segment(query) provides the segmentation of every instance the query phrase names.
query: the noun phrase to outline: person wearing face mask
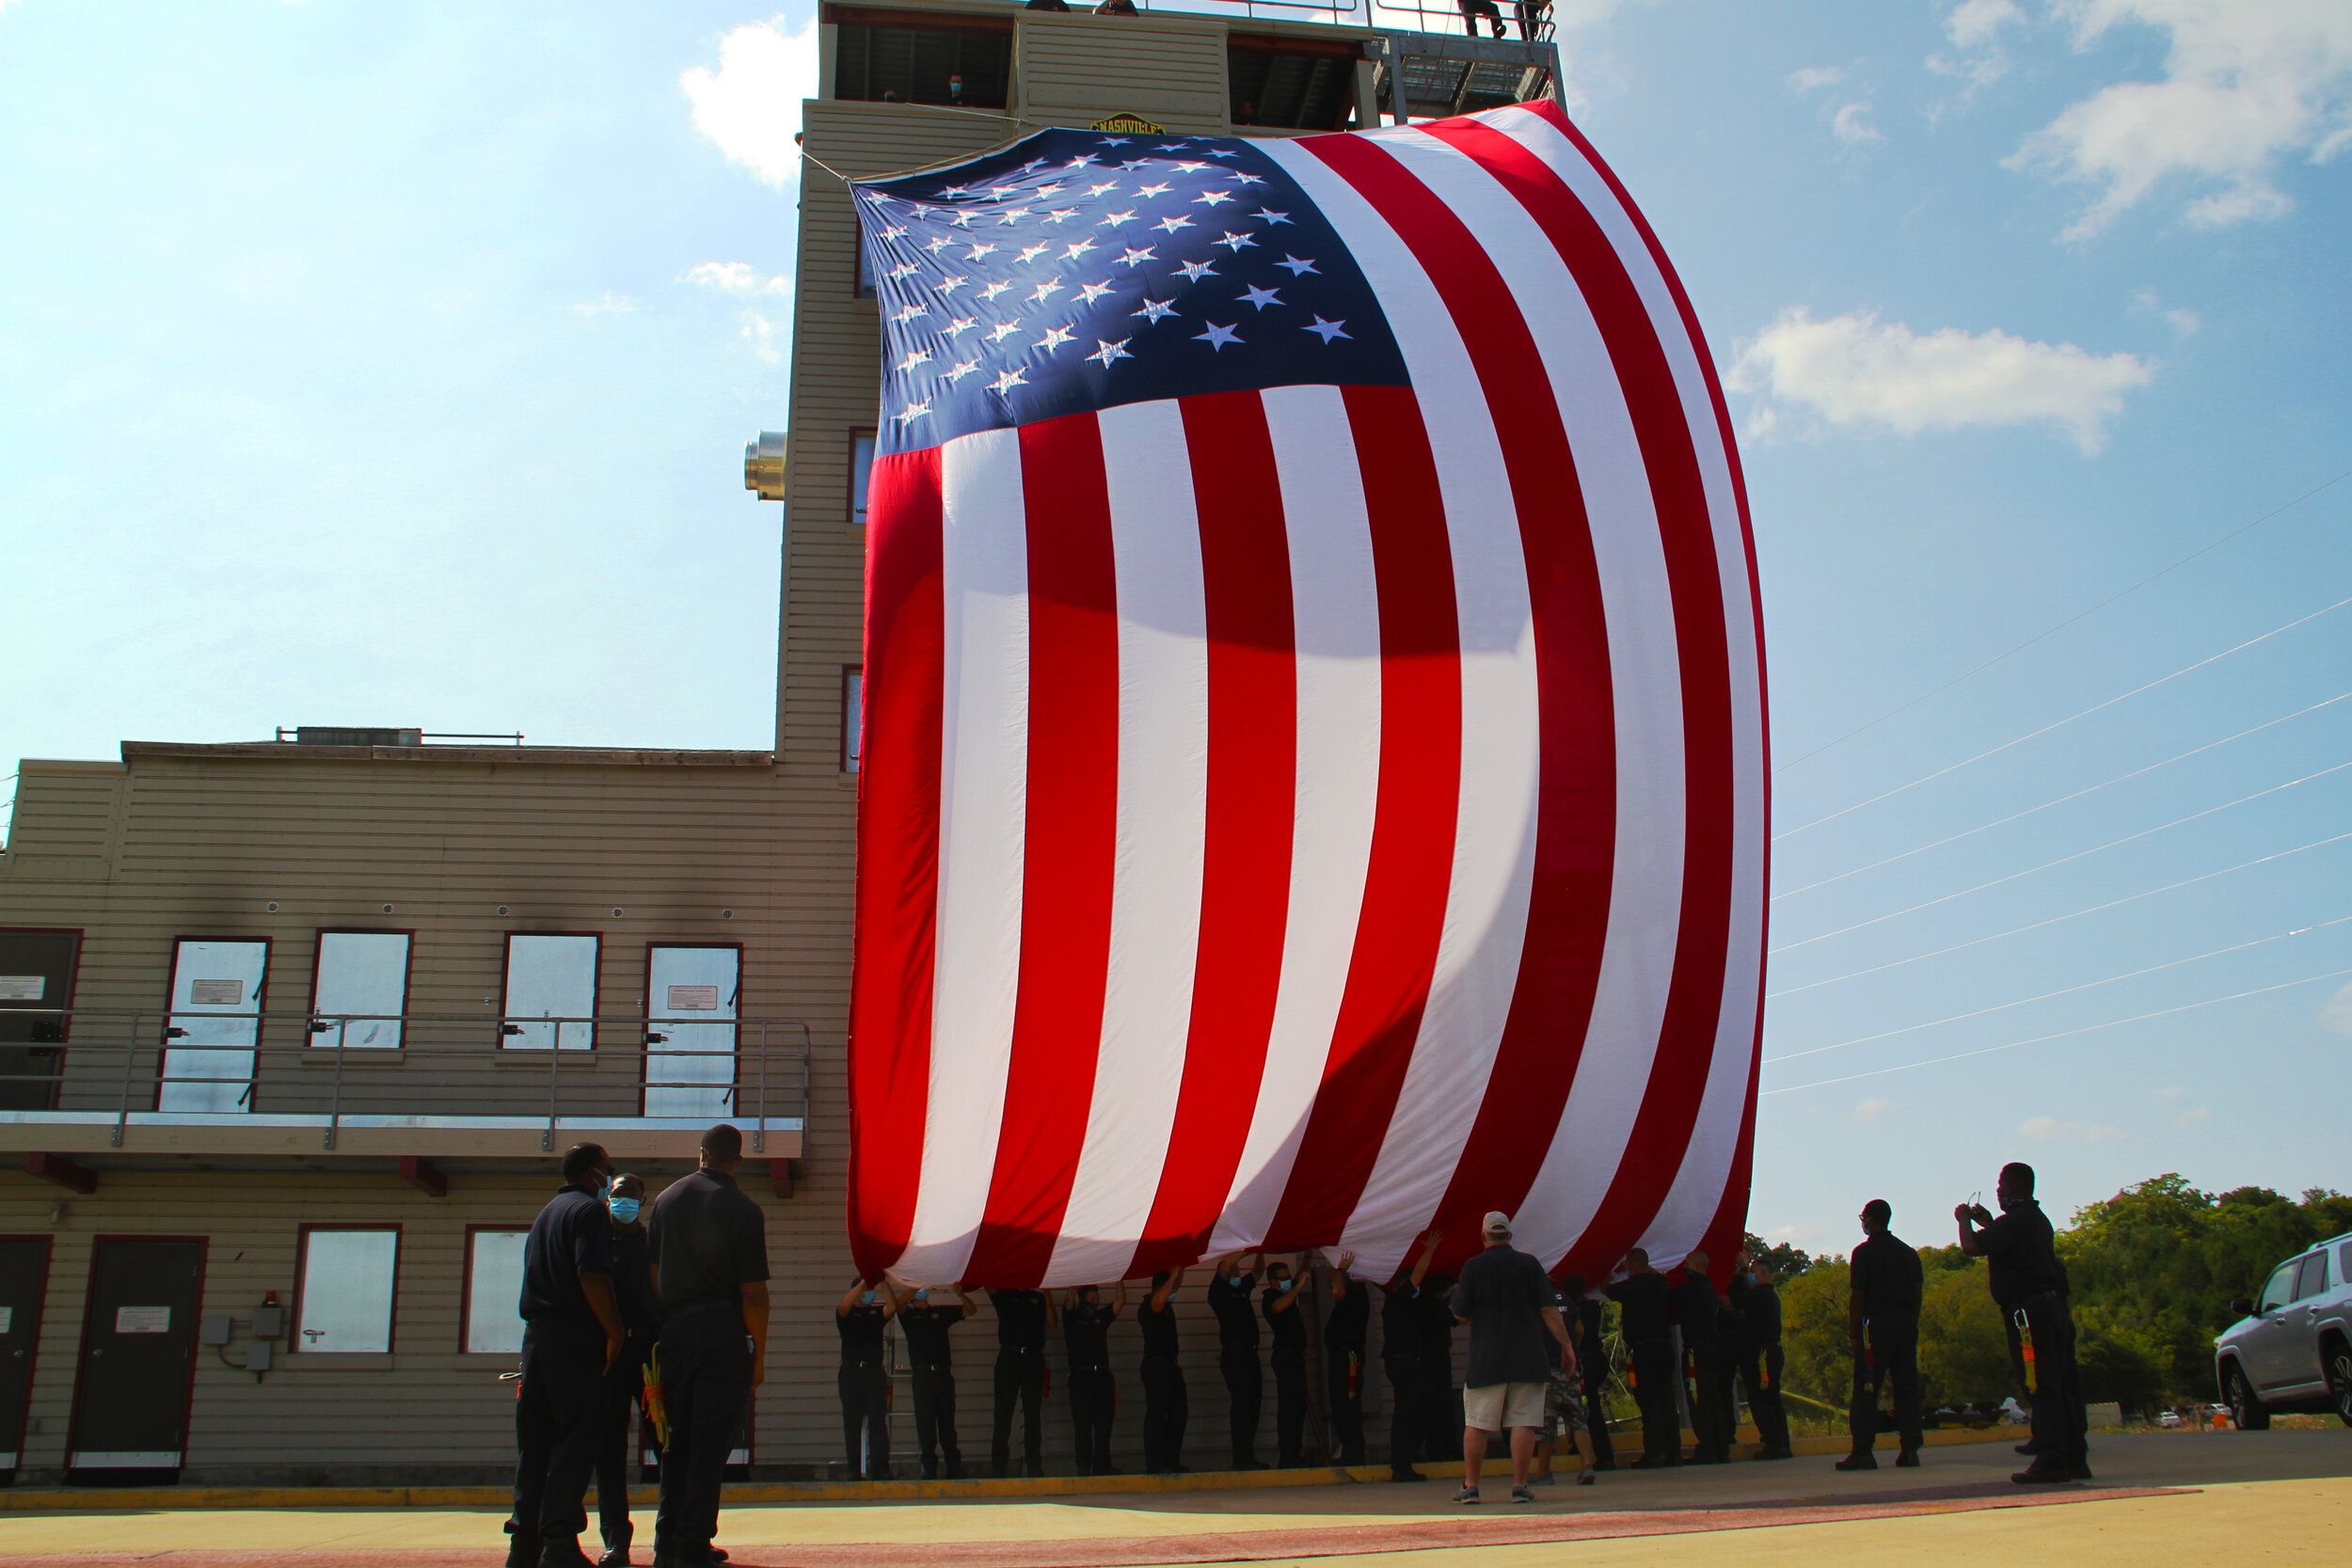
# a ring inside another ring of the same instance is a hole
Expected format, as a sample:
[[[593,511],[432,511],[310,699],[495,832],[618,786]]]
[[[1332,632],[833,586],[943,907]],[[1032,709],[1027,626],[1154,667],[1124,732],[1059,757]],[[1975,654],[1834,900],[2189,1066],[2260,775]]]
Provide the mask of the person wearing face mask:
[[[1068,1292],[1063,1303],[1062,1321],[1071,1370],[1070,1390],[1076,1441],[1078,1471],[1082,1476],[1118,1473],[1110,1459],[1112,1423],[1117,1404],[1116,1382],[1107,1353],[1108,1327],[1126,1308],[1126,1293],[1123,1282],[1118,1286],[1114,1304],[1103,1304],[1098,1286],[1086,1286]]]
[[[644,1185],[637,1175],[625,1173],[614,1176],[605,1202],[611,1222],[614,1292],[625,1334],[625,1345],[607,1372],[604,1426],[596,1465],[600,1531],[606,1549],[596,1568],[627,1568],[632,1533],[627,1492],[628,1447],[631,1412],[643,1393],[645,1366],[660,1334],[660,1312],[648,1265],[645,1228],[640,1217]],[[644,1425],[644,1447],[654,1448],[651,1423]]]
[[[888,1374],[883,1337],[884,1324],[897,1313],[897,1299],[875,1279],[856,1278],[835,1307],[836,1323],[841,1344],[841,1359],[837,1381],[842,1408],[845,1443],[850,1480],[873,1481],[889,1480],[887,1418]]]
[[[923,1286],[897,1299],[897,1316],[907,1349],[922,1479],[938,1479],[943,1456],[948,1481],[964,1478],[956,1426],[956,1386],[950,1359],[948,1330],[977,1312],[978,1307],[959,1286],[951,1288],[954,1305],[944,1304],[934,1287]]]
[[[607,1371],[620,1358],[626,1338],[613,1288],[612,1226],[601,1197],[610,1180],[611,1162],[601,1146],[582,1143],[567,1151],[562,1162],[564,1184],[536,1217],[526,1241],[518,1312],[524,1323],[521,1378],[516,1411],[518,1455],[507,1568],[588,1568],[577,1540],[587,1525],[582,1499],[595,1465],[603,1427]]]
[[[1241,1267],[1248,1254],[1236,1252],[1222,1259],[1207,1289],[1207,1297],[1219,1328],[1219,1370],[1228,1391],[1232,1468],[1240,1471],[1268,1467],[1254,1456],[1254,1446],[1263,1396],[1263,1374],[1258,1356],[1259,1324],[1249,1300],[1255,1274]]]
[[[1270,1363],[1276,1385],[1279,1468],[1297,1468],[1306,1465],[1303,1445],[1308,1395],[1304,1314],[1297,1307],[1296,1299],[1309,1275],[1294,1271],[1290,1263],[1277,1260],[1267,1264],[1267,1282],[1261,1295],[1262,1309],[1271,1336]]]

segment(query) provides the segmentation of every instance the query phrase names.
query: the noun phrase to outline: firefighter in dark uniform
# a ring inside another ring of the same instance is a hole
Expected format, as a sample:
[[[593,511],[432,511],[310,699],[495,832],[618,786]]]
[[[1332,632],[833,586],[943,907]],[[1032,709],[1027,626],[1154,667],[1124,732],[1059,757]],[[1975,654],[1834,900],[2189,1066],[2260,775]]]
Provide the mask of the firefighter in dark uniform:
[[[1621,1306],[1620,1334],[1628,1351],[1635,1395],[1643,1418],[1645,1453],[1629,1467],[1645,1469],[1677,1465],[1680,1462],[1680,1426],[1674,1388],[1677,1376],[1671,1335],[1671,1291],[1665,1277],[1650,1267],[1646,1251],[1635,1247],[1625,1256],[1623,1276],[1604,1286],[1604,1292]]]
[[[905,1340],[911,1370],[913,1404],[923,1480],[938,1479],[943,1457],[946,1480],[962,1479],[961,1455],[956,1429],[956,1389],[948,1342],[948,1330],[979,1310],[960,1287],[953,1288],[954,1306],[939,1302],[936,1289],[925,1285],[898,1299],[898,1322]]]
[[[518,1311],[525,1323],[516,1420],[518,1454],[507,1562],[510,1568],[571,1568],[586,1562],[577,1542],[587,1523],[582,1500],[602,1440],[608,1371],[625,1348],[625,1333],[613,1289],[611,1223],[602,1200],[612,1170],[603,1148],[584,1143],[568,1150],[562,1163],[564,1184],[537,1216],[527,1237]]]
[[[1041,1432],[1042,1409],[1047,1376],[1044,1351],[1048,1333],[1059,1322],[1050,1296],[1039,1291],[992,1290],[989,1295],[997,1319],[998,1352],[994,1367],[991,1459],[993,1475],[1001,1479],[1009,1473],[1011,1427],[1016,1402],[1020,1405],[1024,1420],[1025,1474],[1033,1477],[1044,1475]]]
[[[1255,1272],[1243,1272],[1241,1265],[1248,1254],[1236,1252],[1221,1259],[1207,1290],[1207,1299],[1219,1327],[1219,1369],[1229,1395],[1230,1465],[1234,1471],[1267,1468],[1253,1453],[1263,1397],[1263,1374],[1257,1354],[1261,1329],[1250,1299]]]
[[[1867,1239],[1855,1247],[1850,1259],[1850,1320],[1854,1372],[1850,1419],[1851,1452],[1836,1466],[1842,1471],[1877,1469],[1874,1450],[1883,1396],[1891,1389],[1901,1444],[1897,1465],[1917,1468],[1922,1439],[1917,1350],[1918,1322],[1923,1288],[1923,1269],[1916,1251],[1890,1233],[1891,1205],[1874,1198],[1860,1212]]]
[[[1118,1285],[1114,1303],[1107,1306],[1101,1301],[1099,1286],[1085,1286],[1071,1291],[1063,1304],[1062,1322],[1070,1365],[1070,1392],[1076,1440],[1078,1473],[1082,1475],[1119,1474],[1110,1459],[1112,1427],[1117,1402],[1116,1381],[1108,1354],[1107,1337],[1110,1326],[1126,1307],[1125,1283]]]
[[[1674,1291],[1684,1346],[1692,1366],[1694,1389],[1690,1402],[1695,1439],[1693,1464],[1728,1464],[1730,1444],[1736,1433],[1731,1359],[1722,1338],[1724,1304],[1708,1275],[1710,1261],[1706,1252],[1694,1250],[1684,1259],[1684,1279]]]
[[[631,1413],[641,1401],[646,1365],[659,1336],[660,1313],[647,1258],[647,1232],[640,1216],[644,1190],[641,1178],[626,1173],[614,1177],[606,1201],[612,1227],[614,1294],[626,1335],[624,1348],[608,1370],[604,1426],[596,1465],[600,1531],[606,1550],[597,1568],[626,1568],[633,1532],[628,1499],[628,1443]],[[644,1447],[654,1448],[651,1423],[644,1423]]]
[[[1180,1473],[1188,1468],[1180,1462],[1188,1417],[1188,1389],[1179,1360],[1179,1338],[1172,1303],[1185,1270],[1155,1273],[1150,1292],[1137,1313],[1144,1352],[1140,1370],[1145,1397],[1143,1447],[1146,1471],[1155,1474]]]
[[[1445,1462],[1458,1448],[1454,1433],[1464,1428],[1461,1393],[1454,1380],[1454,1334],[1456,1322],[1451,1301],[1454,1281],[1450,1274],[1439,1270],[1425,1277],[1415,1300],[1423,1382],[1422,1409],[1423,1457],[1433,1462]]]
[[[1412,1466],[1422,1458],[1426,1436],[1436,1418],[1436,1413],[1422,1410],[1427,1382],[1422,1370],[1419,1292],[1425,1281],[1442,1236],[1433,1230],[1408,1274],[1402,1266],[1384,1290],[1382,1319],[1384,1370],[1391,1388],[1390,1459],[1392,1481],[1420,1481],[1428,1479]]]
[[[1995,1194],[2004,1212],[1996,1219],[1979,1205],[1963,1204],[1954,1210],[1963,1252],[1990,1259],[1989,1285],[1995,1303],[2013,1317],[2022,1315],[2033,1370],[2032,1423],[2033,1463],[2011,1479],[2022,1484],[2091,1479],[2082,1413],[2082,1396],[2066,1275],[2055,1253],[2053,1227],[2034,1198],[2035,1174],[2030,1165],[2015,1162],[2002,1167]]]
[[[1734,1354],[1740,1387],[1758,1429],[1760,1447],[1756,1458],[1769,1461],[1794,1458],[1781,1386],[1785,1358],[1782,1341],[1782,1310],[1767,1264],[1742,1253],[1741,1274],[1735,1276],[1733,1292],[1728,1303],[1738,1323]]]
[[[742,1134],[732,1125],[719,1124],[702,1134],[699,1171],[670,1184],[648,1212],[648,1249],[663,1317],[659,1354],[671,1434],[661,1466],[654,1568],[705,1568],[723,1560],[712,1555],[725,1461],[742,1433],[752,1392],[764,1382],[770,1310],[769,1269],[762,1210],[732,1178],[742,1158]]]
[[[897,1310],[897,1298],[882,1281],[861,1277],[853,1281],[836,1306],[835,1315],[840,1342],[840,1361],[837,1378],[849,1477],[851,1481],[890,1480],[887,1415],[890,1382],[883,1329]]]
[[[1272,1341],[1269,1358],[1277,1393],[1278,1466],[1285,1469],[1301,1467],[1306,1463],[1303,1447],[1308,1401],[1305,1316],[1295,1303],[1309,1275],[1277,1260],[1267,1265],[1267,1282],[1260,1299]]]
[[[1342,1466],[1356,1466],[1365,1464],[1362,1401],[1365,1350],[1370,1304],[1369,1290],[1348,1276],[1355,1254],[1343,1251],[1327,1275],[1333,1305],[1323,1328],[1327,1360],[1327,1398]]]
[[[1569,1275],[1562,1288],[1581,1324],[1578,1369],[1594,1455],[1593,1467],[1597,1471],[1613,1471],[1616,1467],[1606,1411],[1606,1387],[1611,1369],[1603,1339],[1605,1297],[1589,1288],[1581,1275]]]

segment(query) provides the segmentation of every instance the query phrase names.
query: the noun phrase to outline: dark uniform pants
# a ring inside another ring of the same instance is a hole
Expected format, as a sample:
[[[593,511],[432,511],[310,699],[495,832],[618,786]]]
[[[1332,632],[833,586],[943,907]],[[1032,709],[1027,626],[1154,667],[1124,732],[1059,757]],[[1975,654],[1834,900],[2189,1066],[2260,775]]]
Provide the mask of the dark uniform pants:
[[[1868,1355],[1855,1355],[1853,1396],[1849,1414],[1853,1454],[1870,1452],[1880,1427],[1881,1402],[1891,1389],[1901,1447],[1909,1450],[1921,1445],[1920,1386],[1917,1365],[1917,1321],[1915,1316],[1888,1314],[1870,1318],[1866,1324]]]
[[[837,1372],[846,1454],[851,1480],[882,1480],[889,1477],[889,1443],[887,1420],[888,1373],[882,1362],[876,1361],[844,1364]]]
[[[633,1536],[628,1498],[628,1438],[631,1413],[641,1400],[645,1364],[654,1345],[650,1338],[630,1338],[606,1375],[606,1401],[595,1472],[597,1491],[600,1533],[605,1546],[626,1548]],[[645,1429],[646,1447],[653,1447],[650,1424]]]
[[[1039,1477],[1044,1473],[1041,1447],[1041,1403],[1044,1393],[1045,1369],[1041,1352],[1000,1348],[994,1367],[993,1426],[991,1455],[993,1474],[1002,1478],[1009,1472],[1011,1425],[1016,1400],[1021,1405],[1024,1418],[1025,1473]]]
[[[916,1367],[912,1370],[912,1396],[922,1476],[932,1480],[939,1472],[939,1459],[945,1459],[947,1475],[952,1479],[961,1475],[961,1456],[956,1430],[956,1385],[951,1367]]]
[[[1741,1389],[1756,1425],[1763,1449],[1768,1452],[1788,1450],[1790,1446],[1788,1426],[1780,1386],[1785,1360],[1783,1346],[1777,1342],[1762,1347],[1746,1347],[1740,1354],[1739,1374]]]
[[[1220,1348],[1219,1367],[1229,1396],[1229,1427],[1233,1465],[1243,1467],[1255,1465],[1254,1445],[1263,1399],[1263,1372],[1254,1345],[1228,1345]]]
[[[1421,1457],[1424,1421],[1423,1410],[1424,1382],[1418,1356],[1385,1355],[1384,1369],[1391,1388],[1391,1412],[1390,1457],[1392,1475],[1406,1475]]]
[[[1736,1431],[1732,1360],[1721,1338],[1697,1340],[1690,1347],[1696,1388],[1692,1408],[1697,1452],[1708,1457],[1727,1458]]]
[[[1117,1403],[1115,1376],[1107,1367],[1072,1367],[1070,1391],[1076,1439],[1076,1456],[1079,1475],[1109,1474],[1112,1422]]]
[[[1365,1464],[1362,1400],[1364,1362],[1363,1347],[1331,1346],[1327,1348],[1327,1396],[1342,1465],[1352,1466]]]
[[[1279,1464],[1284,1468],[1295,1468],[1304,1464],[1303,1442],[1308,1402],[1308,1383],[1305,1349],[1301,1346],[1275,1347],[1270,1358],[1276,1387]]]
[[[2084,1420],[2083,1397],[2076,1356],[2076,1336],[2067,1298],[2055,1292],[2037,1296],[2023,1305],[2033,1351],[2032,1436],[2036,1450],[2033,1467],[2040,1470],[2087,1465],[2087,1433]]]
[[[1424,1355],[1419,1359],[1423,1380],[1421,1431],[1424,1457],[1435,1463],[1459,1457],[1464,1420],[1461,1393],[1453,1383],[1452,1358]]]
[[[577,1538],[586,1527],[583,1497],[595,1465],[604,1423],[606,1386],[602,1332],[533,1321],[526,1325],[522,1347],[521,1382],[516,1418],[518,1454],[511,1529],[517,1536],[543,1541]]]
[[[1146,1471],[1164,1474],[1179,1468],[1188,1417],[1188,1388],[1180,1365],[1173,1357],[1146,1356],[1140,1365],[1145,1402],[1143,1443]]]
[[[1615,1465],[1613,1444],[1608,1427],[1606,1390],[1608,1365],[1605,1354],[1595,1337],[1589,1337],[1586,1348],[1580,1352],[1579,1369],[1597,1468],[1613,1469]]]
[[[1642,1416],[1644,1433],[1644,1464],[1652,1465],[1679,1464],[1680,1457],[1680,1425],[1675,1390],[1678,1376],[1672,1340],[1660,1338],[1636,1342],[1629,1348],[1635,1393]]]
[[[752,1356],[739,1305],[715,1302],[671,1314],[661,1332],[660,1354],[671,1440],[661,1463],[656,1547],[689,1556],[707,1546],[716,1531],[724,1466],[743,1429],[751,1392]]]

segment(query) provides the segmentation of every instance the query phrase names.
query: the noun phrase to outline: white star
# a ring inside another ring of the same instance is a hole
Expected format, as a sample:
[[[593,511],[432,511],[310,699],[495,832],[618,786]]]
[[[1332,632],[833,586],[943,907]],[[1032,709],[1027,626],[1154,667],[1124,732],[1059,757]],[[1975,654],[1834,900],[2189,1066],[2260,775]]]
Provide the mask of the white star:
[[[1282,304],[1276,290],[1248,284],[1242,298],[1261,311],[1267,306]]]
[[[1228,191],[1207,191],[1194,198],[1194,204],[1203,204],[1217,205],[1232,199],[1232,193]]]
[[[1072,341],[1073,335],[1064,327],[1055,326],[1048,329],[1040,345],[1041,350],[1049,352]]]
[[[1183,151],[1186,144],[1186,138],[1179,138],[1173,141],[1162,144],[1158,150],[1165,151]]]
[[[945,378],[952,385],[960,381],[961,377],[977,370],[979,362],[976,359],[959,361],[953,368],[945,374]]]
[[[1175,215],[1165,219],[1153,227],[1171,233],[1182,228],[1191,226],[1191,220],[1186,216]]]
[[[1011,286],[1009,282],[994,281],[982,288],[981,296],[984,300],[993,300],[999,294],[1009,290]]]
[[[1248,184],[1253,184],[1264,182],[1263,177],[1236,170],[1228,171],[1231,177],[1240,182]]]
[[[1050,244],[1040,244],[1024,247],[1020,254],[1021,263],[1025,264],[1051,248]]]
[[[955,242],[949,237],[942,235],[926,242],[923,248],[935,255]]]
[[[1173,166],[1177,172],[1193,172],[1200,170],[1208,166],[1205,163],[1193,161],[1176,163]]]
[[[1048,280],[1038,284],[1028,297],[1028,302],[1037,303],[1049,299],[1052,294],[1062,291],[1064,287],[1059,277],[1056,276]]]
[[[1105,147],[1124,145],[1132,138],[1120,136],[1104,136],[1100,139],[1099,145]]]
[[[993,243],[976,243],[968,250],[966,260],[976,261],[984,258],[1000,248]]]
[[[893,318],[895,322],[902,324],[910,320],[930,315],[929,307],[910,303],[896,312]]]
[[[934,210],[930,205],[916,202],[913,207],[913,215],[918,219],[928,219]]]
[[[970,329],[977,325],[976,318],[955,318],[944,330],[945,334],[952,338],[960,335],[962,331]]]
[[[916,264],[909,262],[893,267],[885,276],[890,279],[896,281],[912,275],[920,269]]]
[[[944,187],[939,194],[943,198],[952,198],[967,194],[974,188],[967,184],[956,184]]]
[[[1151,198],[1167,192],[1173,187],[1165,183],[1138,187],[1136,194],[1141,197]]]
[[[1286,254],[1284,260],[1274,264],[1290,270],[1295,277],[1304,274],[1318,272],[1316,265],[1311,260],[1299,259]]]
[[[1034,198],[1041,199],[1046,198],[1062,191],[1066,187],[1060,183],[1054,183],[1037,187],[1032,194]]]
[[[1214,149],[1207,151],[1209,156],[1220,158],[1232,158],[1240,155],[1236,150],[1223,149]]]
[[[1183,273],[1190,281],[1197,282],[1202,277],[1208,276],[1217,276],[1212,266],[1204,261],[1194,261],[1182,264],[1177,270]]]
[[[1148,323],[1155,323],[1160,320],[1176,314],[1172,301],[1155,301],[1146,297],[1143,302],[1143,308],[1130,314],[1135,316],[1147,318]]]
[[[1343,330],[1343,322],[1327,322],[1318,316],[1314,317],[1313,324],[1302,329],[1320,336],[1327,345],[1335,338],[1353,338]]]
[[[968,278],[961,275],[950,275],[944,278],[938,287],[941,293],[951,293],[955,290],[968,285]]]
[[[1254,245],[1254,240],[1246,235],[1226,231],[1222,238],[1214,243],[1225,245],[1236,254],[1240,248]]]
[[[880,237],[881,241],[885,244],[904,237],[908,231],[903,226],[893,226],[882,232]]]
[[[1096,197],[1104,193],[1117,190],[1117,186],[1115,182],[1097,183],[1089,186],[1087,194],[1089,198]]]
[[[1029,208],[1003,208],[997,215],[998,226],[1012,226],[1021,218],[1029,214]]]
[[[990,193],[991,197],[1001,201],[1020,189],[1018,185],[1002,185],[992,187]]]
[[[988,336],[992,342],[1001,342],[1005,338],[1017,332],[1021,329],[1017,324],[1004,323],[992,329]]]
[[[1082,287],[1081,292],[1084,303],[1090,304],[1105,293],[1111,292],[1113,285],[1106,281],[1087,284]]]
[[[1114,360],[1131,357],[1124,345],[1132,340],[1120,340],[1115,342],[1098,340],[1098,352],[1085,357],[1098,361],[1106,369]]]
[[[1133,221],[1136,214],[1132,209],[1127,211],[1111,213],[1104,219],[1097,226],[1117,228],[1129,221]]]
[[[1251,216],[1265,220],[1270,225],[1291,222],[1287,214],[1279,213],[1263,208]]]
[[[950,220],[952,226],[961,229],[969,230],[976,216],[975,213],[969,210],[961,210],[956,212]]]
[[[1154,259],[1154,246],[1141,249],[1128,248],[1119,260],[1120,263],[1131,268],[1145,261]]]
[[[919,349],[911,350],[896,368],[900,374],[919,364],[929,362],[933,356],[929,349]]]
[[[1063,166],[1069,169],[1074,169],[1094,164],[1095,160],[1089,154],[1080,154],[1068,160]]]
[[[1242,343],[1234,327],[1208,324],[1208,331],[1196,336],[1195,341],[1208,341],[1214,350],[1220,351],[1224,345]]]
[[[1079,209],[1072,208],[1068,209],[1053,209],[1044,221],[1058,224],[1078,214]]]
[[[1046,160],[1041,158],[1032,160],[1023,166],[1021,172],[1025,174],[1034,172],[1045,165]]]
[[[920,403],[911,404],[895,417],[902,424],[922,417],[928,417],[930,411],[930,405],[931,400],[927,399]]]
[[[1095,243],[1089,239],[1086,239],[1067,245],[1062,254],[1062,260],[1073,261],[1079,259],[1096,247]]]

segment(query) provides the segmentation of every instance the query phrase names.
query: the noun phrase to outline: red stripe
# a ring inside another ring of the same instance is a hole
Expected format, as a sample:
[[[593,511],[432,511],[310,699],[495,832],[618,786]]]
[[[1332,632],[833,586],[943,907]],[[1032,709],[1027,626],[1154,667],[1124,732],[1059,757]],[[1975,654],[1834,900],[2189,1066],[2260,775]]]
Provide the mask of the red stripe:
[[[1184,1075],[1160,1185],[1131,1271],[1139,1277],[1197,1260],[1226,1201],[1244,1148],[1263,1065],[1281,969],[1293,846],[1296,696],[1292,587],[1278,473],[1261,396],[1253,391],[1187,398],[1181,402],[1200,523],[1206,619],[1208,732],[1200,928]]]
[[[939,835],[944,658],[941,451],[934,449],[877,458],[870,478],[863,718],[864,755],[860,779],[853,975],[848,1063],[851,1124],[848,1216],[853,1256],[862,1274],[877,1275],[905,1248],[915,1206],[929,1093]]]
[[[1581,1053],[1606,938],[1615,826],[1615,752],[1605,619],[1575,462],[1539,352],[1501,273],[1458,215],[1375,141],[1330,136],[1298,143],[1349,182],[1409,247],[1444,301],[1468,351],[1499,436],[1518,523],[1528,579],[1537,663],[1540,779],[1534,872],[1520,970],[1487,1101],[1433,1221],[1452,1233],[1459,1250],[1474,1249],[1477,1218],[1489,1207],[1514,1208],[1539,1166]],[[1386,1117],[1358,1133],[1376,1141]],[[1503,1059],[1517,1064],[1515,1077],[1501,1070]]]
[[[1116,572],[1109,504],[1098,421],[1085,413],[1020,429],[1028,559],[1029,700],[1020,974],[1001,1126],[990,1195],[964,1277],[983,1285],[1033,1287],[1050,1261],[1084,1144],[1102,1027],[1116,850],[1119,694]]]
[[[1461,752],[1460,651],[1450,544],[1433,451],[1411,388],[1358,387],[1343,390],[1366,504],[1377,598],[1381,655],[1378,784],[1364,886],[1349,971],[1317,1093],[1264,1244],[1279,1251],[1337,1242],[1372,1170],[1412,1058],[1443,928],[1457,820]]]

